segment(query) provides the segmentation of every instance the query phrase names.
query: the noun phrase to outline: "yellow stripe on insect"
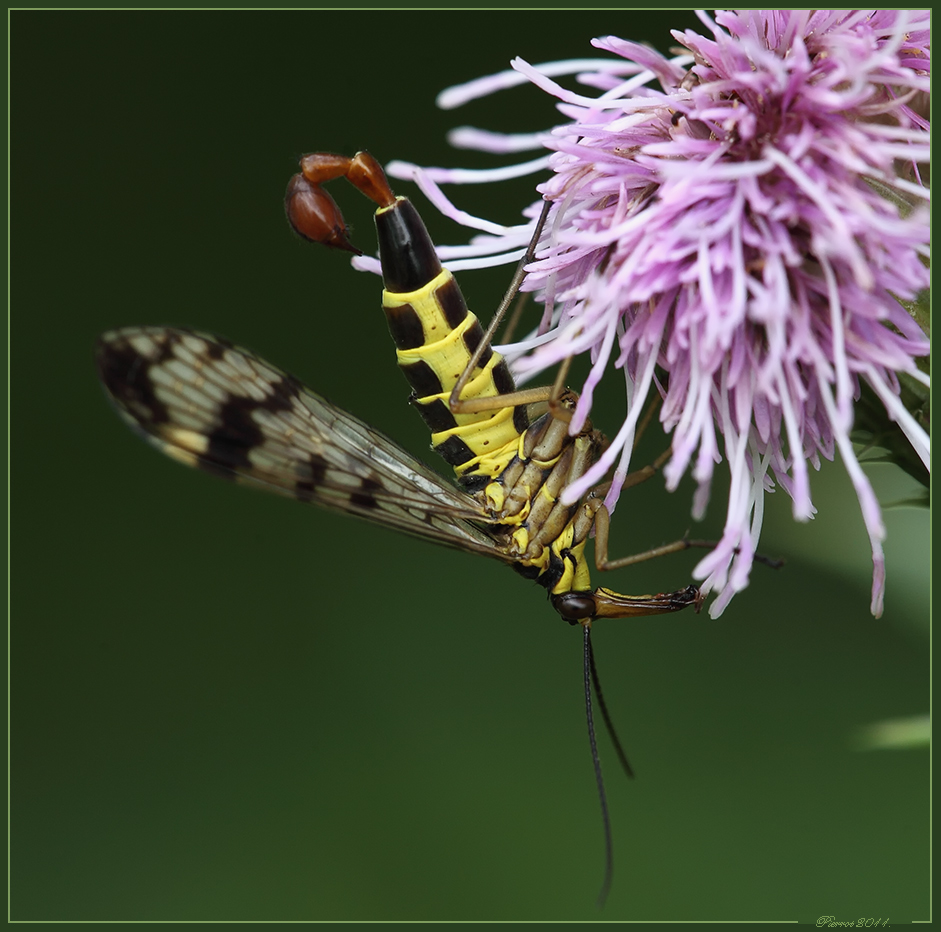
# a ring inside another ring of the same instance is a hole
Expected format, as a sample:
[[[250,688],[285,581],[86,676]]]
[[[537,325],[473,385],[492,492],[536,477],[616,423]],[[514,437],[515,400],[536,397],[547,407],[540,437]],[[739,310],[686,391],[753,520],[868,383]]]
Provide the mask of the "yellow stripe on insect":
[[[496,386],[492,374],[493,370],[503,359],[495,352],[489,361],[463,389],[461,398],[465,400],[499,396],[499,391]],[[435,352],[435,347],[425,347],[419,350],[397,351],[399,365],[406,365],[428,355],[427,351]],[[447,406],[456,379],[441,392],[416,398],[418,404],[427,405],[439,400]],[[458,412],[453,414],[456,424],[462,425],[479,421],[490,416],[491,412],[462,413]],[[425,358],[425,362],[434,367],[443,384],[448,380],[437,371],[439,360]],[[495,410],[512,412],[514,408],[510,407]],[[519,434],[514,430],[512,438],[514,441]]]
[[[400,349],[396,351],[399,365],[407,365],[419,360],[424,360],[435,369],[442,381],[443,386],[453,387],[470,358],[470,354],[464,341],[464,335],[477,320],[469,314],[460,324],[440,339],[426,342],[422,346],[410,349]],[[424,319],[419,315],[424,325]]]
[[[393,308],[408,304],[413,307],[421,322],[424,334],[423,342],[426,346],[441,340],[439,334],[452,332],[452,328],[446,319],[444,313],[435,297],[435,292],[444,285],[453,280],[452,274],[445,268],[440,273],[419,289],[409,292],[390,292],[384,289],[382,293],[382,302],[384,307]],[[469,318],[472,324],[477,318],[469,312],[465,321]],[[465,322],[456,329],[466,329]]]
[[[488,455],[501,454],[500,458],[501,462],[508,462],[508,458],[502,455],[506,447],[510,447],[510,457],[516,453],[518,434],[513,423],[514,408],[501,408],[486,421],[475,421],[460,423],[455,427],[432,434],[432,445],[438,446],[452,436],[459,436],[477,456],[473,462],[479,461]],[[469,465],[472,461],[468,461],[462,468]],[[479,414],[473,416],[479,418]]]
[[[497,513],[501,512],[506,498],[505,490],[503,486],[500,482],[495,481],[488,484],[485,489],[485,496],[488,506],[492,512]]]
[[[570,546],[574,537],[574,529],[570,523],[557,540],[552,543],[551,550],[563,559],[564,569],[561,579],[552,590],[553,594],[560,594],[575,590],[587,588],[589,576],[583,554],[587,540],[582,541],[574,547]],[[570,558],[566,559],[562,554],[563,550],[570,550]]]

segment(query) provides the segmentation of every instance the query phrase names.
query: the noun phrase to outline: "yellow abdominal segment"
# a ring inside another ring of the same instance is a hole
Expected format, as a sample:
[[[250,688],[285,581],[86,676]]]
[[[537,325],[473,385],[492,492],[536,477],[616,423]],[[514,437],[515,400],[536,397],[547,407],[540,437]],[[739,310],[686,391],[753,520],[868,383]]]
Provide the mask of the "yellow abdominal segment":
[[[468,364],[481,337],[480,323],[472,312],[466,311],[462,319],[452,326],[440,296],[456,286],[449,270],[443,270],[423,287],[411,292],[383,292],[383,305],[388,315],[394,315],[397,309],[408,309],[420,321],[423,343],[405,348],[397,348],[397,362],[407,372],[422,363],[437,377],[438,392],[417,395],[413,400],[420,409],[433,406],[442,413],[442,429],[432,431],[432,445],[442,453],[444,445],[461,443],[467,447],[462,463],[450,460],[458,477],[468,474],[497,477],[517,453],[521,435],[514,421],[515,407],[500,407],[476,413],[449,413],[448,404],[452,390]],[[462,400],[497,397],[504,393],[495,380],[498,369],[508,378],[505,361],[501,355],[488,349],[462,393]],[[444,409],[448,409],[449,419],[444,416]]]

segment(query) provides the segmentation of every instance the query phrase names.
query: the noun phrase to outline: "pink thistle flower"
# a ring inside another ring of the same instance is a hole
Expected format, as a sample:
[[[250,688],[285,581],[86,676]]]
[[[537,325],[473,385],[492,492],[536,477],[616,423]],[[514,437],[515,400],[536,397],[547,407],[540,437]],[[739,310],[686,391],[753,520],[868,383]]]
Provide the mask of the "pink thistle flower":
[[[527,80],[560,100],[556,107],[568,122],[542,134],[500,135],[463,127],[451,136],[455,145],[505,153],[540,147],[552,151],[529,162],[487,172],[419,168],[400,162],[389,166],[390,175],[413,178],[444,214],[486,233],[465,246],[439,250],[452,269],[519,260],[541,203],[526,208],[527,223],[508,228],[458,211],[436,184],[489,181],[550,168],[552,178],[537,188],[554,206],[524,286],[546,305],[540,327],[530,338],[502,349],[523,381],[572,354],[589,353],[592,364],[571,428],[576,433],[588,416],[596,386],[609,366],[625,370],[628,415],[597,465],[564,493],[572,502],[616,467],[606,503],[613,510],[629,464],[636,426],[652,388],[662,394],[661,422],[674,438],[664,478],[672,491],[688,468],[697,482],[692,514],[703,516],[716,463],[727,461],[731,485],[723,538],[693,571],[705,592],[715,591],[714,618],[747,583],[761,527],[764,495],[778,483],[791,495],[797,521],[814,516],[807,468],[839,450],[858,497],[870,539],[874,566],[871,611],[881,615],[884,591],[883,525],[880,507],[849,440],[861,383],[867,383],[928,468],[930,438],[900,400],[900,373],[927,384],[914,358],[928,354],[929,340],[902,305],[929,286],[927,190],[918,171],[929,159],[929,122],[917,112],[918,97],[929,92],[929,13],[901,11],[760,11],[699,14],[710,34],[672,33],[689,52],[669,59],[649,48],[609,36],[592,43],[619,58],[531,65],[517,58],[511,71],[443,92],[438,104],[449,107]],[[590,97],[564,89],[551,78],[567,72],[600,93]]]

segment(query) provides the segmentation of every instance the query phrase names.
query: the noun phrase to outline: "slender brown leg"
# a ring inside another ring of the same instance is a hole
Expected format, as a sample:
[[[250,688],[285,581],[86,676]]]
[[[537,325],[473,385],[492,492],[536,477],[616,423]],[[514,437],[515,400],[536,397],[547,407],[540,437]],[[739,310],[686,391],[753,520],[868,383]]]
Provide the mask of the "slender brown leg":
[[[715,545],[714,541],[692,540],[685,538],[639,553],[613,560],[609,558],[608,550],[610,523],[610,514],[603,504],[595,514],[595,566],[601,572],[642,562],[672,553],[679,552],[695,547],[711,547]]]
[[[501,338],[502,342],[511,344],[513,335],[518,325],[523,311],[528,303],[530,296],[530,292],[520,292]]]
[[[609,558],[608,552],[610,521],[610,515],[606,507],[601,505],[595,515],[595,566],[600,571],[611,570],[639,563],[672,553],[680,552],[693,548],[712,549],[717,546],[718,540],[692,539],[687,537],[635,554],[613,560]],[[784,559],[773,558],[760,554],[755,554],[753,560],[774,569],[782,567],[785,563]]]
[[[520,286],[525,275],[525,268],[533,259],[552,202],[547,200],[544,205],[528,247],[518,266],[505,295],[479,344],[466,365],[451,393],[448,403],[450,410],[454,413],[472,413],[491,408],[478,406],[487,399],[462,400],[460,396],[478,365],[483,354],[491,345],[493,337]],[[548,395],[540,396],[530,400],[530,393],[544,393],[545,389],[534,389],[508,395],[497,396],[500,402],[495,407],[502,407],[548,400]]]
[[[636,430],[633,446],[635,451],[653,416],[661,401],[659,394],[655,394],[655,396],[649,405],[642,418]]]

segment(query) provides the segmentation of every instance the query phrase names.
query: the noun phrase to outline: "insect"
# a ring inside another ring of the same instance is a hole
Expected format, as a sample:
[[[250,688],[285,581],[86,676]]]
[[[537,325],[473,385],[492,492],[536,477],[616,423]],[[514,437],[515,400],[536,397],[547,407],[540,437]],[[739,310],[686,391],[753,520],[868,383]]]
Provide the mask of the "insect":
[[[355,253],[341,212],[322,184],[343,176],[378,205],[375,215],[384,285],[382,304],[401,368],[412,389],[411,400],[432,432],[432,447],[455,469],[457,486],[450,484],[367,424],[334,406],[289,375],[232,342],[193,330],[138,326],[109,331],[100,337],[97,358],[100,377],[117,409],[128,424],[162,452],[190,466],[369,520],[434,542],[499,560],[545,589],[558,615],[583,629],[585,693],[593,760],[602,804],[606,844],[605,894],[611,880],[611,835],[592,721],[592,686],[626,772],[631,773],[603,703],[591,651],[590,631],[593,620],[675,612],[702,603],[698,588],[691,585],[674,592],[635,596],[591,587],[585,549],[591,531],[596,531],[596,565],[605,569],[627,562],[607,560],[608,516],[600,489],[571,505],[560,502],[561,491],[590,467],[603,448],[604,437],[588,423],[572,437],[568,417],[578,397],[570,390],[557,393],[545,414],[531,420],[529,402],[546,393],[517,392],[506,362],[492,347],[450,272],[442,267],[418,212],[408,199],[394,196],[378,163],[364,151],[351,158],[322,153],[305,156],[287,189],[285,204],[290,225],[306,239]]]

